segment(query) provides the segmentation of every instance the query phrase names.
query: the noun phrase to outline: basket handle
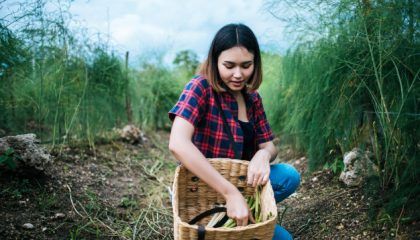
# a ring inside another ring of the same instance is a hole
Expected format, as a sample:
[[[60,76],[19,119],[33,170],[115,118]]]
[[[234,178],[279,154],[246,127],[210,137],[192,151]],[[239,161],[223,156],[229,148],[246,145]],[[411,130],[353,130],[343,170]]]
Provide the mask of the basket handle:
[[[211,215],[215,213],[224,212],[225,212],[228,210],[224,207],[216,207],[201,213],[201,214],[198,215],[188,222],[188,223],[192,225],[196,223],[202,219]],[[198,230],[197,228],[198,236],[198,240],[204,240],[205,238],[205,227],[202,225],[198,225]],[[219,227],[223,225],[228,219],[228,216],[226,215],[213,227]]]

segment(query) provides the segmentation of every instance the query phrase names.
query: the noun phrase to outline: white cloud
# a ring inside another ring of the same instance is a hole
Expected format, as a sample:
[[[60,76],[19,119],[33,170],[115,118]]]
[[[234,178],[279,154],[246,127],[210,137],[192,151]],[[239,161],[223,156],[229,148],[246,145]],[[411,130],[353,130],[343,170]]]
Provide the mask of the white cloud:
[[[138,16],[133,14],[127,14],[120,17],[116,18],[110,21],[110,33],[113,38],[115,41],[123,43],[129,43],[135,41],[136,36],[139,32],[139,29],[136,29],[134,23],[139,22],[139,19],[140,20]]]
[[[131,0],[109,1],[93,0],[89,1],[83,0],[77,0],[72,4],[71,12],[86,20],[85,24],[89,27],[104,33],[109,31],[112,42],[123,51],[128,50],[136,54],[152,49],[168,49],[170,55],[183,49],[192,49],[202,57],[206,54],[212,38],[218,29],[227,23],[236,22],[241,22],[248,25],[256,34],[262,47],[280,46],[282,25],[262,9],[263,0],[216,0],[208,1],[186,0],[171,1],[161,0]]]

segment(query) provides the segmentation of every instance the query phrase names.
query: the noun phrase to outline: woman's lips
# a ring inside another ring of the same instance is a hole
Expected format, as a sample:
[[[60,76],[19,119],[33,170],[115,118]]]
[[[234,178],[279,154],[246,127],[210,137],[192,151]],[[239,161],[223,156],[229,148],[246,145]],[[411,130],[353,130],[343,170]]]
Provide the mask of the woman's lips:
[[[236,87],[240,87],[241,85],[242,87],[243,81],[236,82],[232,81],[230,82]]]

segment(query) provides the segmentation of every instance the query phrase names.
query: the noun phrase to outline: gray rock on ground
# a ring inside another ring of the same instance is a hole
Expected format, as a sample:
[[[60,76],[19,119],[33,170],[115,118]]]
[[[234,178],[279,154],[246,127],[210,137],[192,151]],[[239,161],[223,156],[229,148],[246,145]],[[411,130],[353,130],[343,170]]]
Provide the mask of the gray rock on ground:
[[[354,148],[353,150],[344,154],[344,160],[343,158],[344,165],[344,169],[339,178],[340,180],[350,187],[360,186],[364,181],[366,177],[377,174],[377,168],[370,159],[369,152],[365,152],[358,148]]]
[[[51,156],[47,150],[43,147],[39,146],[40,140],[36,138],[35,134],[29,133],[31,134],[27,134],[12,136],[7,136],[0,139],[0,156],[4,154],[10,147],[15,152],[13,153],[20,157],[16,159],[16,164],[17,168],[22,166],[31,167],[41,171],[46,171],[51,165],[53,161]]]
[[[120,137],[126,141],[130,142],[132,144],[138,143],[141,144],[147,142],[148,140],[143,132],[139,128],[132,124],[130,124],[125,126],[120,130],[118,130]]]

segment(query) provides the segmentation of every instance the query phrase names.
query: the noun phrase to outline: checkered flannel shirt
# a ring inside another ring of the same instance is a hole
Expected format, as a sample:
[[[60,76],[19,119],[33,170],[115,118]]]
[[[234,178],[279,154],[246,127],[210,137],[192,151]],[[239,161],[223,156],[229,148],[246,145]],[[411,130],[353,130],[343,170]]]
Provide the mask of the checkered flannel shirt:
[[[222,114],[218,111],[218,106],[215,100],[215,94],[220,95],[219,99],[238,149],[242,155],[244,138],[241,127],[238,121],[238,105],[233,95],[229,92],[217,93],[214,91],[206,79],[199,75],[188,82],[183,90],[179,99],[175,105],[169,112],[169,118],[173,121],[176,115],[183,118],[192,124],[195,128],[193,134],[192,141],[199,150],[208,158],[235,158],[235,153],[233,147],[230,142],[228,133],[224,131]],[[255,136],[255,145],[254,149],[258,149],[258,144],[264,143],[273,140],[274,136],[267,120],[260,95],[255,91],[244,94],[246,104],[248,120],[253,124]]]

